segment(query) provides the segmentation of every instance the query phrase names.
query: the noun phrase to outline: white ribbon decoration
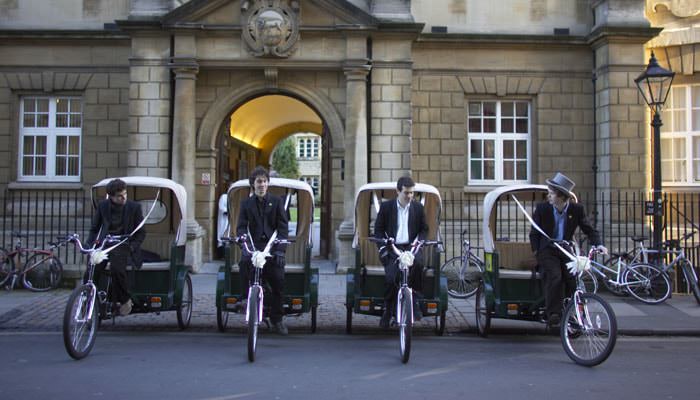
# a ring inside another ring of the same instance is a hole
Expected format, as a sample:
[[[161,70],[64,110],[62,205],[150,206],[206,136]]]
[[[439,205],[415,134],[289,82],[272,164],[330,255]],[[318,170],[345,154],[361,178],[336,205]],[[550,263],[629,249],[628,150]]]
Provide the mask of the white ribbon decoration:
[[[399,257],[399,261],[400,263],[409,267],[413,265],[415,257],[413,253],[410,251],[402,251]]]
[[[252,262],[254,267],[262,269],[267,261],[267,258],[273,257],[270,252],[272,244],[275,240],[277,236],[277,230],[271,236],[264,250],[260,251],[254,251],[251,257]]]

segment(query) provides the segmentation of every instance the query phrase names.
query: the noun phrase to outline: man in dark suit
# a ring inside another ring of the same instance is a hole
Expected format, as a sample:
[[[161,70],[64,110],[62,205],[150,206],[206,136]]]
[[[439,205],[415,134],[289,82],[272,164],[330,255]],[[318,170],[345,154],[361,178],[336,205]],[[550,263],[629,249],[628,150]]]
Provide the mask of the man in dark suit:
[[[260,251],[264,249],[273,233],[277,231],[277,239],[288,239],[288,218],[282,199],[268,193],[269,174],[263,167],[259,166],[252,171],[248,181],[255,194],[242,201],[236,229],[237,237],[245,234],[252,238],[255,248]],[[271,248],[272,258],[267,261],[263,268],[263,277],[271,288],[271,310],[270,317],[275,331],[282,335],[287,335],[288,331],[283,318],[284,313],[283,304],[284,273],[286,244],[277,244]],[[251,255],[243,254],[239,263],[241,282],[242,298],[246,300],[252,276],[253,278]]]
[[[411,246],[415,239],[424,240],[428,232],[423,205],[413,200],[415,183],[410,177],[404,176],[397,181],[397,199],[382,202],[375,223],[374,237],[382,239],[391,238],[395,240],[396,247],[401,251],[410,250]],[[385,270],[385,307],[380,323],[380,327],[387,328],[390,322],[392,313],[396,306],[395,301],[398,291],[397,281],[398,277],[398,257],[389,246],[379,246],[380,258]],[[420,261],[420,253],[416,255],[414,263],[409,272],[409,285],[414,291],[414,301],[418,298],[422,289],[422,273],[423,267]],[[419,320],[421,316],[420,310],[414,302],[414,317]]]
[[[143,220],[142,210],[140,204],[133,201],[127,200],[127,185],[122,179],[114,179],[107,184],[106,189],[108,198],[99,202],[92,222],[87,243],[90,247],[94,243],[100,243],[108,234],[115,235],[131,235],[126,241],[108,253],[108,260],[96,266],[95,277],[96,282],[99,275],[109,261],[112,279],[112,301],[120,303],[119,315],[127,315],[131,312],[132,302],[129,294],[126,268],[129,258],[135,267],[141,267],[142,261],[140,248],[145,236],[145,228],[136,229]],[[108,242],[105,248],[112,247]]]
[[[562,309],[562,302],[564,294],[569,298],[577,286],[574,277],[570,274],[565,264],[571,260],[551,243],[550,239],[571,241],[575,231],[578,227],[586,234],[591,245],[599,247],[604,253],[608,251],[601,244],[599,233],[591,224],[587,217],[583,206],[572,201],[574,182],[561,173],[557,173],[552,179],[545,180],[548,186],[547,202],[538,204],[533,215],[533,220],[549,238],[545,237],[541,232],[532,227],[529,235],[532,249],[536,256],[542,275],[545,299],[546,316],[549,325],[555,327],[560,324]]]

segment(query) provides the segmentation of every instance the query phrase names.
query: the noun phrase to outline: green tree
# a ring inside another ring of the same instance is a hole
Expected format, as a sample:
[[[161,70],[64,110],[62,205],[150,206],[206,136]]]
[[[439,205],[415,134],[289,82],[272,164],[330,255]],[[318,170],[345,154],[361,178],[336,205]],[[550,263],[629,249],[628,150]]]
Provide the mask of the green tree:
[[[281,177],[293,179],[298,179],[300,175],[296,155],[296,147],[294,137],[288,137],[278,144],[273,154],[272,161],[272,167],[278,174]]]

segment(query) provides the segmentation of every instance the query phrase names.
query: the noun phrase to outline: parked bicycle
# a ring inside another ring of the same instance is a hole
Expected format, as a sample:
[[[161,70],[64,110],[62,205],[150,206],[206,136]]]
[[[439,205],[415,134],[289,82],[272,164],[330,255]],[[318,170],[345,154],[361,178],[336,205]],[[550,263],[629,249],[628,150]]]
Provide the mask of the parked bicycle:
[[[698,282],[698,277],[694,266],[689,259],[687,259],[684,248],[680,244],[680,240],[686,240],[695,234],[696,230],[691,232],[684,234],[681,239],[675,239],[662,242],[662,255],[671,255],[673,258],[670,263],[664,263],[662,266],[663,273],[668,274],[678,264],[680,269],[683,273],[686,281],[690,290],[693,294],[699,305],[700,303],[700,288]]]
[[[13,289],[19,280],[26,289],[36,292],[41,292],[53,289],[60,285],[63,269],[61,262],[55,255],[55,250],[66,244],[67,240],[61,240],[49,243],[49,249],[30,248],[22,246],[22,238],[28,238],[29,235],[13,231],[11,237],[16,238],[14,250],[10,251],[0,247],[0,285],[9,290]],[[16,268],[23,256],[27,259],[20,268]]]
[[[233,241],[239,244],[244,252],[251,255],[251,260],[254,268],[253,280],[249,288],[248,292],[246,314],[246,321],[248,325],[248,360],[251,362],[255,361],[258,334],[260,325],[264,318],[264,288],[262,282],[262,274],[263,268],[268,258],[272,257],[269,252],[272,247],[277,244],[289,244],[293,242],[286,239],[276,239],[278,233],[275,231],[270,238],[265,248],[261,251],[257,251],[250,237],[245,234],[237,238],[232,239],[222,238],[222,240]]]
[[[468,240],[464,238],[468,231],[462,231],[462,243],[461,254],[446,261],[441,267],[441,274],[447,278],[447,290],[450,297],[462,299],[468,298],[475,294],[478,288],[480,280],[482,279],[483,268],[484,264],[482,260],[472,252],[473,248]]]
[[[388,246],[398,257],[397,262],[399,263],[400,285],[397,295],[396,306],[396,323],[399,328],[400,356],[403,363],[407,363],[410,356],[411,346],[412,328],[414,320],[413,305],[413,291],[408,285],[409,268],[413,265],[415,256],[423,246],[428,246],[442,243],[438,241],[416,240],[412,245],[411,250],[402,252],[398,250],[394,244],[395,240],[392,238],[383,239],[375,238],[369,238],[370,241]]]

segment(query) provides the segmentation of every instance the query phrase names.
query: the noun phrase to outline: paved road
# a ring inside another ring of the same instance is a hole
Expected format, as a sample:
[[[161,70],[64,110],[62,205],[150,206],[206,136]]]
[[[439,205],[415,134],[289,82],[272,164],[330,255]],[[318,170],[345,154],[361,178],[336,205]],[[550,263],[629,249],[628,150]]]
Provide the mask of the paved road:
[[[285,338],[262,334],[256,363],[247,363],[244,335],[188,332],[100,332],[93,352],[84,360],[74,361],[65,353],[60,333],[1,332],[3,354],[0,358],[0,399],[200,399],[204,400],[255,399],[527,399],[559,398],[574,399],[689,399],[697,397],[697,367],[700,363],[699,338],[626,337],[620,340],[608,361],[594,369],[577,366],[564,354],[559,338],[544,336],[519,336],[505,335],[485,340],[471,336],[443,337],[426,336],[415,339],[411,359],[407,365],[400,364],[396,337],[372,335],[291,335]]]

